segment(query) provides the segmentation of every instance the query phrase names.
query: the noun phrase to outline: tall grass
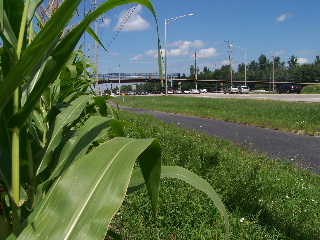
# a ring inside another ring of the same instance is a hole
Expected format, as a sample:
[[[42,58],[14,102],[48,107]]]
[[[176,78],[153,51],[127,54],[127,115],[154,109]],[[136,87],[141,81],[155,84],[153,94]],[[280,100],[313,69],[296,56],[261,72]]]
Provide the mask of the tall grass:
[[[128,106],[169,112],[201,117],[250,125],[267,128],[277,129],[290,132],[296,132],[305,134],[316,135],[320,135],[320,103],[289,102],[281,101],[237,99],[220,99],[170,96],[164,97],[159,96],[137,97],[134,98],[127,96],[122,104]]]
[[[320,177],[296,168],[292,165],[279,160],[270,159],[246,150],[228,141],[215,138],[194,131],[178,128],[172,124],[165,123],[147,115],[138,115],[120,110],[119,117],[144,128],[148,137],[154,137],[160,140],[163,151],[163,164],[168,165],[177,165],[182,166],[197,173],[212,184],[222,198],[230,212],[231,232],[231,239],[313,239],[320,239]],[[142,188],[139,193],[128,197],[125,204],[114,221],[113,228],[122,230],[125,239],[222,239],[223,219],[209,202],[208,198],[180,182],[162,181],[162,192],[166,194],[160,196],[160,204],[159,221],[155,224],[151,218],[151,213],[143,196],[148,193]],[[127,134],[131,136],[132,132],[128,129]]]

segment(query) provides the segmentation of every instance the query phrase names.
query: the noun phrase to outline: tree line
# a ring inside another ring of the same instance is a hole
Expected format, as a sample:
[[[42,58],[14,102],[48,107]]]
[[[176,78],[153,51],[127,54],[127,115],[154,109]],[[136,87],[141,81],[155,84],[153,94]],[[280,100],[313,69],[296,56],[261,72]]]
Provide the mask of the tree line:
[[[271,62],[264,54],[261,54],[257,61],[253,60],[246,66],[244,63],[239,64],[236,70],[232,69],[232,79],[236,81],[243,81],[245,78],[245,66],[247,67],[246,72],[246,76],[248,81],[267,81],[273,78],[273,73],[276,82],[289,82],[312,83],[317,83],[320,79],[320,55],[316,56],[314,62],[312,63],[299,64],[297,56],[292,55],[287,62],[282,61],[279,56],[274,56]],[[211,70],[205,66],[201,72],[197,69],[197,80],[203,79],[230,80],[230,65],[224,65],[219,69]],[[190,73],[189,77],[185,76],[186,78],[195,79],[195,68],[192,64],[190,68]]]
[[[292,55],[287,62],[281,60],[280,56],[275,56],[271,61],[263,54],[261,54],[257,61],[253,60],[246,67],[244,63],[239,64],[236,70],[232,69],[232,78],[234,82],[240,81],[244,81],[246,73],[247,81],[254,81],[262,83],[249,84],[252,89],[263,89],[270,90],[271,85],[269,84],[273,78],[273,73],[275,82],[315,83],[318,83],[320,79],[320,56],[318,55],[312,63],[299,64],[297,56]],[[204,80],[208,79],[230,81],[230,65],[222,65],[220,69],[212,70],[205,66],[201,72],[197,67],[197,80]],[[168,88],[172,86],[173,89],[180,89],[184,90],[186,89],[195,88],[195,66],[191,64],[189,77],[182,73],[181,78],[190,80],[179,85],[179,80],[168,84]],[[163,85],[158,82],[147,82],[143,84],[136,84],[136,91],[138,92],[144,90],[149,92],[158,91],[165,91]],[[198,88],[206,88],[212,90],[221,90],[221,85],[217,83],[199,82],[197,84]],[[122,86],[120,91],[128,91],[132,90],[131,85],[126,86]],[[106,90],[105,92],[110,92],[110,90]],[[245,67],[247,68],[245,72]]]

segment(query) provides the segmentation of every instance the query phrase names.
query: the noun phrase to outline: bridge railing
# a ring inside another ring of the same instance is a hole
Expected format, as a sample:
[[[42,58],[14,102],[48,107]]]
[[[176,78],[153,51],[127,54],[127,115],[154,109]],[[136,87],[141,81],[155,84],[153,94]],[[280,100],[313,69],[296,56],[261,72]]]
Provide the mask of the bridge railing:
[[[138,79],[145,80],[151,80],[155,79],[157,80],[161,79],[161,77],[159,73],[108,73],[104,74],[98,74],[98,78],[101,80],[116,80],[120,78],[120,80],[128,80],[133,79],[140,80]],[[172,78],[175,79],[179,79],[180,77],[180,73],[173,73],[169,75],[168,74],[168,79]],[[164,79],[164,75],[162,75],[162,79]]]

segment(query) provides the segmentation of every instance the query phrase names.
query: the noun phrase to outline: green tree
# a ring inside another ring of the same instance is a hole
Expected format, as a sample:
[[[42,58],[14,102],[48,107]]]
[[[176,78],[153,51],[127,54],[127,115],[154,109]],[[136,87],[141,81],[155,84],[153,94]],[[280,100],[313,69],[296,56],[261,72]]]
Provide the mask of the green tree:
[[[320,65],[320,56],[318,55],[317,55],[315,61],[315,65],[317,65],[315,66]]]
[[[298,59],[296,56],[292,55],[287,63],[288,63],[288,68],[289,70],[297,68],[299,66]]]
[[[270,70],[270,65],[269,61],[266,56],[267,55],[261,54],[258,60],[259,70],[262,71],[266,71]]]
[[[318,69],[316,68],[314,64],[303,64],[301,65],[300,65],[292,71],[291,77],[295,80],[301,82],[316,82],[314,81],[320,78],[320,77]]]
[[[254,60],[250,62],[248,66],[247,76],[248,80],[259,80],[259,64],[255,61]]]
[[[211,73],[211,71],[208,67],[204,66],[203,71],[204,75],[205,74]]]
[[[245,67],[246,67],[244,63],[242,63],[238,65],[237,72],[242,73],[240,72],[245,72]]]
[[[200,72],[198,75],[198,79],[213,79],[213,75],[214,75],[208,67],[204,66],[203,71],[204,72]]]
[[[287,77],[287,70],[285,66],[285,62],[281,62],[281,60],[279,56],[275,56],[274,59],[274,68],[275,80],[278,81],[285,81]]]
[[[245,78],[245,67],[246,67],[244,63],[240,63],[242,64],[239,64],[237,68],[237,72],[235,74],[235,79],[244,80]]]
[[[216,79],[223,80],[230,80],[230,66],[228,65],[222,65],[220,69],[216,69],[214,72],[214,75]]]
[[[195,77],[194,78],[195,74],[195,67],[196,66],[192,65],[190,67],[190,73],[189,77],[190,79],[194,79]],[[199,74],[199,70],[198,66],[196,70],[197,74]]]

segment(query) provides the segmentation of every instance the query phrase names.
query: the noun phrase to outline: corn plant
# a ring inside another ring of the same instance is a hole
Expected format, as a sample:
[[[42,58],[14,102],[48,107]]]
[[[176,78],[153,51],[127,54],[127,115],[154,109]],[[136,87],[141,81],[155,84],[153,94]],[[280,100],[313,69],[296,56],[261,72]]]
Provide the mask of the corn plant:
[[[109,223],[120,207],[127,192],[145,183],[149,193],[154,216],[156,216],[161,177],[179,178],[206,192],[224,216],[226,228],[226,238],[228,238],[228,223],[226,210],[218,196],[209,184],[201,178],[185,169],[176,167],[161,167],[161,154],[160,143],[155,139],[146,139],[142,130],[127,123],[117,120],[105,98],[94,96],[90,88],[96,79],[90,78],[89,69],[91,65],[80,50],[74,51],[83,33],[87,31],[101,44],[100,40],[93,33],[89,26],[100,15],[120,5],[131,3],[140,3],[147,7],[153,14],[157,22],[156,13],[150,0],[109,0],[88,15],[74,28],[64,31],[70,22],[81,0],[65,0],[47,22],[42,22],[35,12],[44,0],[0,0],[0,34],[3,44],[1,51],[0,108],[0,191],[1,197],[0,220],[0,239],[103,239],[106,235],[120,237],[108,229]],[[123,128],[130,126],[141,135],[139,139],[125,138]],[[34,31],[34,19],[38,19],[39,31]],[[159,58],[159,67],[161,71],[160,44],[158,40]],[[137,160],[140,168],[134,167]]]

